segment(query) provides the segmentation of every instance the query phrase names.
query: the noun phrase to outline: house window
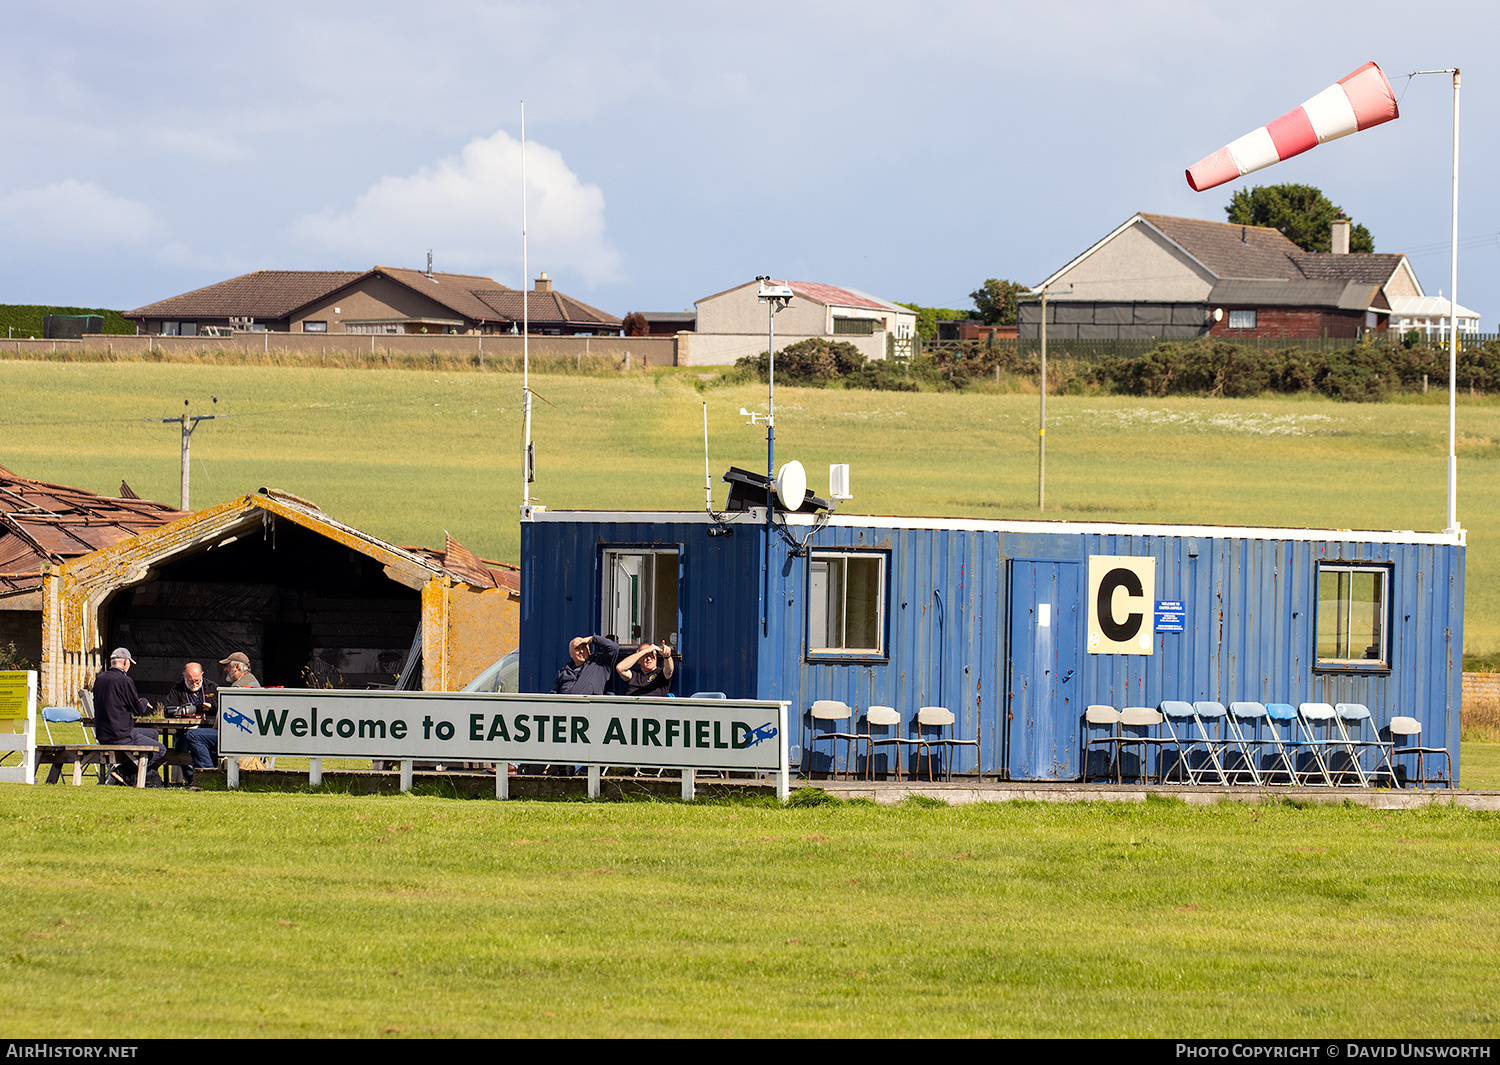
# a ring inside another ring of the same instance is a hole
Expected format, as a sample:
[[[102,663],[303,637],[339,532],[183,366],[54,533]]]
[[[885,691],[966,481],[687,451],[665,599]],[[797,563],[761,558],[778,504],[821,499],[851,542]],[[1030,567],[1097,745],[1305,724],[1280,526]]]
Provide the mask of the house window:
[[[838,335],[873,335],[876,330],[877,322],[873,319],[844,318],[834,317],[833,322],[833,334]]]
[[[308,333],[328,333],[328,324],[326,320],[321,321],[303,321],[303,332]]]
[[[810,655],[830,654],[884,657],[885,572],[886,558],[883,554],[813,553],[809,564],[808,649]]]
[[[1320,564],[1318,572],[1317,630],[1317,660],[1321,667],[1388,667],[1388,595],[1390,568],[1382,565]]]
[[[678,594],[679,554],[676,548],[611,550],[604,551],[602,602],[602,632],[627,645],[670,642],[678,629]]]
[[[1255,329],[1257,322],[1257,312],[1253,310],[1230,310],[1228,317],[1228,328],[1233,329]]]
[[[178,322],[174,321],[163,321],[161,324],[161,336],[175,336],[180,335],[180,327]]]
[[[198,333],[198,324],[195,322],[182,322],[180,325],[180,335],[185,336],[196,336]]]

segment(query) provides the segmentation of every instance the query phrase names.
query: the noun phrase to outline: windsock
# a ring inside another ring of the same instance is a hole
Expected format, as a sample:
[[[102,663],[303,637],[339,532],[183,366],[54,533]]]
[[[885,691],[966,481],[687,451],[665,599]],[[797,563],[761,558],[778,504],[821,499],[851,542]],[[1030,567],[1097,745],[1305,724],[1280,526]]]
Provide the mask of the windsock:
[[[1189,185],[1196,191],[1203,191],[1300,154],[1319,144],[1398,118],[1397,104],[1389,83],[1375,62],[1369,62],[1292,111],[1234,141],[1196,163],[1185,171]]]

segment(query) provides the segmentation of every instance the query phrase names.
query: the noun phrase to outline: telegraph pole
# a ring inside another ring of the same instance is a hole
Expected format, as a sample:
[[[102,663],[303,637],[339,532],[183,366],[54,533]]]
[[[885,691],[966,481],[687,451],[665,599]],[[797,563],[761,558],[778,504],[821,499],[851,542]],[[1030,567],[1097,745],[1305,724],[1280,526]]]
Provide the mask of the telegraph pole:
[[[186,511],[190,509],[189,501],[190,457],[190,437],[200,422],[215,419],[217,414],[190,416],[188,412],[189,401],[184,399],[184,413],[179,417],[162,419],[162,423],[181,423],[181,453],[180,510]],[[217,397],[213,396],[212,401],[216,411]]]

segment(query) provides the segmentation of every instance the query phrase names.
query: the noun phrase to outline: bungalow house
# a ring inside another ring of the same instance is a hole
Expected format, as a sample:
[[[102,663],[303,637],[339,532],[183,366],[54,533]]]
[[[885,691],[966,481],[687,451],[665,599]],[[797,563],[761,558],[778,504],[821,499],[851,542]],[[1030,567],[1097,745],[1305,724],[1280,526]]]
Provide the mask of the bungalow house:
[[[136,323],[138,335],[187,336],[242,330],[302,333],[407,334],[491,334],[520,332],[523,316],[523,295],[527,295],[526,313],[532,335],[619,335],[622,320],[554,290],[546,273],[540,274],[530,295],[501,285],[488,277],[376,266],[366,272],[261,270],[124,313],[124,317]]]
[[[911,309],[857,290],[816,282],[780,281],[793,291],[793,301],[774,318],[777,349],[814,337],[853,343],[870,359],[884,358],[894,350],[908,349],[916,330],[916,313]],[[768,306],[757,298],[759,282],[751,281],[696,301],[696,330],[690,341],[690,361],[694,364],[722,364],[765,351],[768,334]]]
[[[1050,339],[1104,339],[1190,337],[1356,337],[1367,331],[1387,331],[1396,300],[1423,297],[1422,287],[1404,254],[1348,253],[1348,220],[1334,223],[1333,252],[1308,254],[1275,229],[1138,213],[1050,276],[1039,286],[1047,289],[1048,335]],[[1020,337],[1038,337],[1041,308],[1038,299],[1020,304]]]

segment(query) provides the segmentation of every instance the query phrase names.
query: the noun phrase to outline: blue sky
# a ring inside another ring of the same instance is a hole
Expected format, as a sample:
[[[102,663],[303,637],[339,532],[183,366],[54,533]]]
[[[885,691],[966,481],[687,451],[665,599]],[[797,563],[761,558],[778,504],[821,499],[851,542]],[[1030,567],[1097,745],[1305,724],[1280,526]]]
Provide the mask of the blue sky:
[[[1235,188],[1282,182],[1313,183],[1373,233],[1378,251],[1407,251],[1428,294],[1448,293],[1452,81],[1403,75],[1422,68],[1463,67],[1459,302],[1481,312],[1489,330],[1500,313],[1500,209],[1493,195],[1500,77],[1490,59],[1500,18],[1489,4],[1112,2],[1008,3],[487,3],[30,3],[7,8],[6,61],[0,65],[0,302],[134,307],[257,268],[421,267],[431,247],[436,267],[521,284],[519,106],[525,98],[531,275],[547,270],[560,289],[612,312],[674,310],[761,273],[859,288],[890,299],[959,307],[987,276],[1036,283],[1138,210],[1218,220]],[[1400,99],[1401,118],[1204,194],[1190,191],[1182,171],[1206,153],[1295,106],[1371,58],[1383,67]]]

